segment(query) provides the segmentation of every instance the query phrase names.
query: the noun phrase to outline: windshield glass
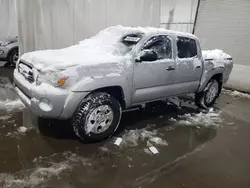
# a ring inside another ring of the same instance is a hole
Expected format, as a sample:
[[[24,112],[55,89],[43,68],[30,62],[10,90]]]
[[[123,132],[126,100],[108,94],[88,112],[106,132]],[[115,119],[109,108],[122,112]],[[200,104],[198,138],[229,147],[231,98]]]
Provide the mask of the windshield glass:
[[[80,42],[81,47],[90,50],[96,50],[108,53],[117,56],[121,56],[125,55],[131,51],[136,44],[140,41],[143,36],[143,34],[129,30],[125,30],[120,28],[109,28],[107,29],[102,31],[95,36],[89,39]]]

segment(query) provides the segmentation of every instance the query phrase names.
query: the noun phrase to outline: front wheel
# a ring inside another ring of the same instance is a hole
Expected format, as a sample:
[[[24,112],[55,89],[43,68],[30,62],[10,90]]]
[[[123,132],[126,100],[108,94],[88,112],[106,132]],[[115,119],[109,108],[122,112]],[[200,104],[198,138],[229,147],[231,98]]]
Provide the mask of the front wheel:
[[[78,108],[75,113],[72,119],[72,125],[75,133],[81,140],[89,142],[96,142],[101,141],[113,135],[117,129],[119,125],[121,117],[122,112],[121,111],[121,107],[118,101],[112,96],[107,93],[98,92],[92,94],[83,101]]]
[[[19,54],[18,49],[13,49],[10,53],[7,60],[8,66],[14,67],[16,64],[18,60],[19,56]]]
[[[221,86],[217,80],[213,79],[211,79],[204,90],[200,93],[197,93],[195,96],[195,101],[197,106],[205,109],[210,107],[213,106],[216,100],[219,96],[221,90]]]

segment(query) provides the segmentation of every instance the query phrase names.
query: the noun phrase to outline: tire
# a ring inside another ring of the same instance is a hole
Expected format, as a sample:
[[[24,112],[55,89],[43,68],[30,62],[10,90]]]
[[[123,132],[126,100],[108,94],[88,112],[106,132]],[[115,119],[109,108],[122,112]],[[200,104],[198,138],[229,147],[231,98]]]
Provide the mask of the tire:
[[[120,104],[114,97],[106,93],[101,92],[97,92],[92,94],[88,97],[82,101],[72,118],[71,123],[73,127],[75,133],[82,141],[91,142],[97,142],[102,141],[113,135],[117,129],[119,125],[122,113]]]
[[[11,51],[8,56],[7,60],[8,66],[15,66],[18,59],[18,54],[19,52],[17,48],[12,50]]]
[[[211,79],[208,83],[204,90],[200,93],[197,93],[195,96],[195,102],[197,106],[201,108],[206,109],[212,106],[213,106],[216,101],[216,100],[219,96],[221,91],[221,87],[222,87],[220,83],[215,79]]]

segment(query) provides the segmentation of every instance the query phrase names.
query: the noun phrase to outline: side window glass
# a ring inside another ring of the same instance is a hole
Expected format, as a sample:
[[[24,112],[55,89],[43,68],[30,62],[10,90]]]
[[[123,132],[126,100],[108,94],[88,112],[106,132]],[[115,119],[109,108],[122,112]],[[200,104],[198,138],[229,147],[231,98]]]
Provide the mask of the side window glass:
[[[172,45],[171,41],[168,37],[163,35],[164,36],[157,36],[153,37],[150,39],[148,41],[144,46],[142,50],[152,50],[157,53],[158,57],[158,59],[171,59],[172,57]]]
[[[193,39],[191,39],[183,37],[178,37],[177,45],[178,55],[179,58],[189,58],[197,56],[197,48],[196,41]]]

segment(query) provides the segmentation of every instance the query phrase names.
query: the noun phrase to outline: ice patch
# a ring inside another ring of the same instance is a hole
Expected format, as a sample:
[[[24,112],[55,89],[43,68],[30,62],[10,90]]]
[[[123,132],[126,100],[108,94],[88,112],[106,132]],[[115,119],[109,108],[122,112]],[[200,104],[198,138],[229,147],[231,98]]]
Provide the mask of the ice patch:
[[[177,123],[181,125],[196,126],[203,126],[205,127],[214,126],[218,127],[222,121],[222,120],[220,116],[220,112],[216,112],[212,109],[210,109],[208,113],[202,113],[202,112],[198,114],[187,114],[179,116],[180,119],[181,117],[181,120],[177,122]]]
[[[25,106],[21,101],[22,100],[17,99],[16,100],[12,100],[0,101],[0,109],[3,110],[11,111],[16,110],[22,110],[26,107]]]

